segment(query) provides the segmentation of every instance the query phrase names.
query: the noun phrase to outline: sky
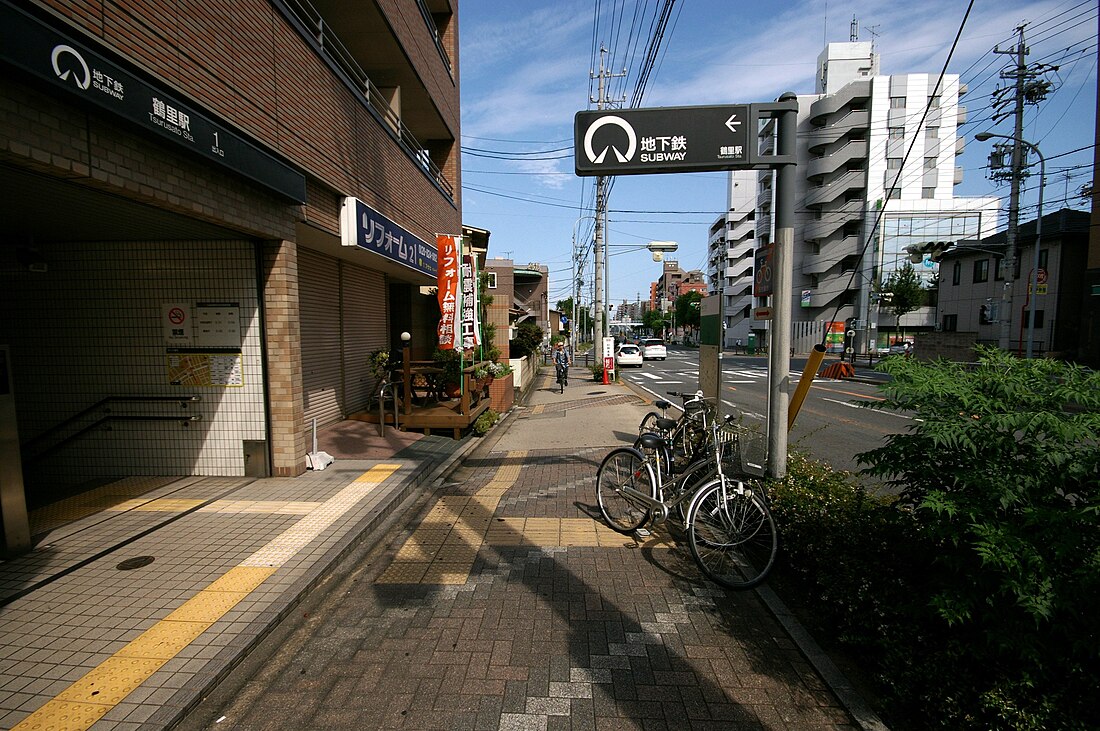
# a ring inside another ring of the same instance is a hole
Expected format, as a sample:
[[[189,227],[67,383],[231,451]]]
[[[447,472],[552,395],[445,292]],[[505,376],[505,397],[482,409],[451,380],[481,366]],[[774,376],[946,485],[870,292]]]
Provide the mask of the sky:
[[[816,60],[825,43],[849,41],[853,16],[859,21],[858,41],[874,41],[883,74],[939,73],[951,54],[947,72],[958,74],[970,89],[962,101],[969,120],[960,130],[967,147],[955,164],[964,168],[964,182],[954,188],[957,196],[1002,196],[1007,210],[1008,183],[988,180],[988,156],[993,143],[973,140],[978,131],[1012,134],[1012,120],[991,121],[991,93],[1006,82],[998,75],[1012,57],[992,52],[1014,47],[1017,27],[1025,22],[1029,61],[1060,67],[1046,76],[1055,89],[1040,105],[1027,107],[1023,138],[1037,145],[1047,160],[1044,212],[1067,206],[1088,210],[1075,193],[1091,180],[1096,106],[1097,4],[1094,0],[975,0],[967,17],[967,0],[922,0],[916,13],[913,3],[893,0],[776,0],[767,3],[739,0],[459,0],[463,224],[491,231],[489,256],[548,266],[551,304],[571,295],[573,238],[591,243],[594,178],[577,177],[573,165],[573,123],[576,112],[595,109],[601,46],[608,49],[609,97],[631,107],[661,8],[673,2],[638,108],[740,104],[772,101],[785,92],[813,94]],[[610,302],[648,300],[649,286],[662,272],[644,246],[652,239],[679,243],[675,258],[683,269],[705,269],[709,226],[726,210],[727,172],[616,176],[609,196]],[[1034,217],[1038,184],[1034,175],[1023,194],[1021,221]],[[964,29],[953,54],[950,49],[961,24]]]

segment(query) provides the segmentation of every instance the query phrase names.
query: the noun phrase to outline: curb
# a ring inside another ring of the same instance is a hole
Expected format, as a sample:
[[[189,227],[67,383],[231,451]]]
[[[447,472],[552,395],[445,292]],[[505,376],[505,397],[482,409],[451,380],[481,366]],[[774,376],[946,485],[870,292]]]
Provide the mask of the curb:
[[[198,674],[180,689],[148,719],[147,723],[171,729],[179,723],[210,693],[319,586],[334,576],[334,569],[349,555],[361,548],[372,548],[385,537],[384,525],[400,517],[405,504],[417,489],[426,484],[431,490],[453,472],[477,445],[473,437],[465,436],[460,442],[465,441],[428,471],[413,471],[385,493],[381,500],[322,557],[303,569],[303,575],[252,622],[248,629],[224,647],[211,661],[221,666]]]

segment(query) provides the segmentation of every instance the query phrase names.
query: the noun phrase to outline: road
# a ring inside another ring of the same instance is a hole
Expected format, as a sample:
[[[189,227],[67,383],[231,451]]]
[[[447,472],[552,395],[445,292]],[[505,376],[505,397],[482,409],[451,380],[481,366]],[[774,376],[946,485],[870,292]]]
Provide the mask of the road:
[[[866,408],[858,402],[882,400],[875,385],[851,381],[816,380],[799,413],[789,439],[791,449],[800,449],[840,470],[858,471],[860,467],[855,458],[857,453],[882,445],[887,435],[900,432],[913,422],[911,416]],[[759,424],[763,429],[766,422],[768,388],[767,360],[766,356],[750,356],[725,353],[723,357],[723,414],[734,408],[743,413],[747,424]],[[698,386],[698,350],[681,348],[669,345],[667,361],[646,361],[642,368],[629,367],[621,370],[620,376],[656,396],[667,398],[667,391],[694,391]],[[806,360],[794,359],[791,368],[791,379],[796,383]]]

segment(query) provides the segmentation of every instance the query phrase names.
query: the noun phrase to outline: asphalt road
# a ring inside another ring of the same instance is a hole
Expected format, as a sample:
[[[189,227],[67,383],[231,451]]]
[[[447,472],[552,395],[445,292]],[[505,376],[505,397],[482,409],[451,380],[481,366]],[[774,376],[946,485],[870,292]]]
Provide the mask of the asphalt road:
[[[876,385],[850,381],[816,380],[798,415],[789,439],[791,449],[800,449],[840,470],[858,471],[860,467],[854,455],[883,444],[887,435],[904,431],[912,422],[911,416],[866,408],[858,402],[882,400]],[[722,378],[724,413],[734,408],[744,414],[746,424],[759,424],[763,429],[766,421],[768,388],[767,357],[724,353]],[[669,346],[667,361],[648,361],[640,368],[629,367],[620,370],[620,376],[656,396],[668,399],[667,391],[693,391],[698,388],[698,350]],[[792,359],[791,378],[795,383],[800,377],[806,359]]]

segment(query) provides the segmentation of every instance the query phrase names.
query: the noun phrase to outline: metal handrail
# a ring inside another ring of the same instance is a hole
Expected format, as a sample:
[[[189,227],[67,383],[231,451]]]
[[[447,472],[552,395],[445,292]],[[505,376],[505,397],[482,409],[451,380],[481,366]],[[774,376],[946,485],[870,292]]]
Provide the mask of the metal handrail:
[[[114,403],[178,402],[182,408],[186,408],[191,403],[200,402],[203,398],[198,395],[184,395],[182,396],[108,396],[41,433],[29,439],[20,446],[23,451],[27,451],[31,445],[35,444],[63,430],[67,427],[83,419],[96,411]],[[173,419],[178,417],[169,417]]]
[[[379,393],[379,416],[380,436],[385,436],[385,404],[387,391],[389,391],[393,402],[394,428],[399,431],[398,411],[396,395],[393,391],[393,387],[403,383],[403,381],[390,381],[382,384]]]
[[[197,422],[203,419],[201,414],[186,416],[154,415],[120,415],[108,414],[101,417],[94,422],[60,440],[38,454],[24,458],[24,462],[28,464],[36,462],[105,423],[113,421],[177,421],[186,427],[192,422]]]
[[[418,6],[424,19],[429,32],[431,34],[436,47],[453,81],[453,68],[449,56],[444,48],[434,19],[424,0],[416,0]]]
[[[356,91],[361,94],[367,108],[376,115],[384,128],[388,129],[398,144],[406,153],[436,184],[445,194],[454,200],[454,189],[452,183],[444,176],[442,170],[430,158],[429,152],[416,138],[393,109],[356,60],[326,23],[322,15],[306,0],[283,0],[275,6],[281,6],[306,29],[315,34],[307,37],[314,41],[323,58],[327,58],[348,80]],[[436,44],[442,52],[442,48],[437,37]]]

